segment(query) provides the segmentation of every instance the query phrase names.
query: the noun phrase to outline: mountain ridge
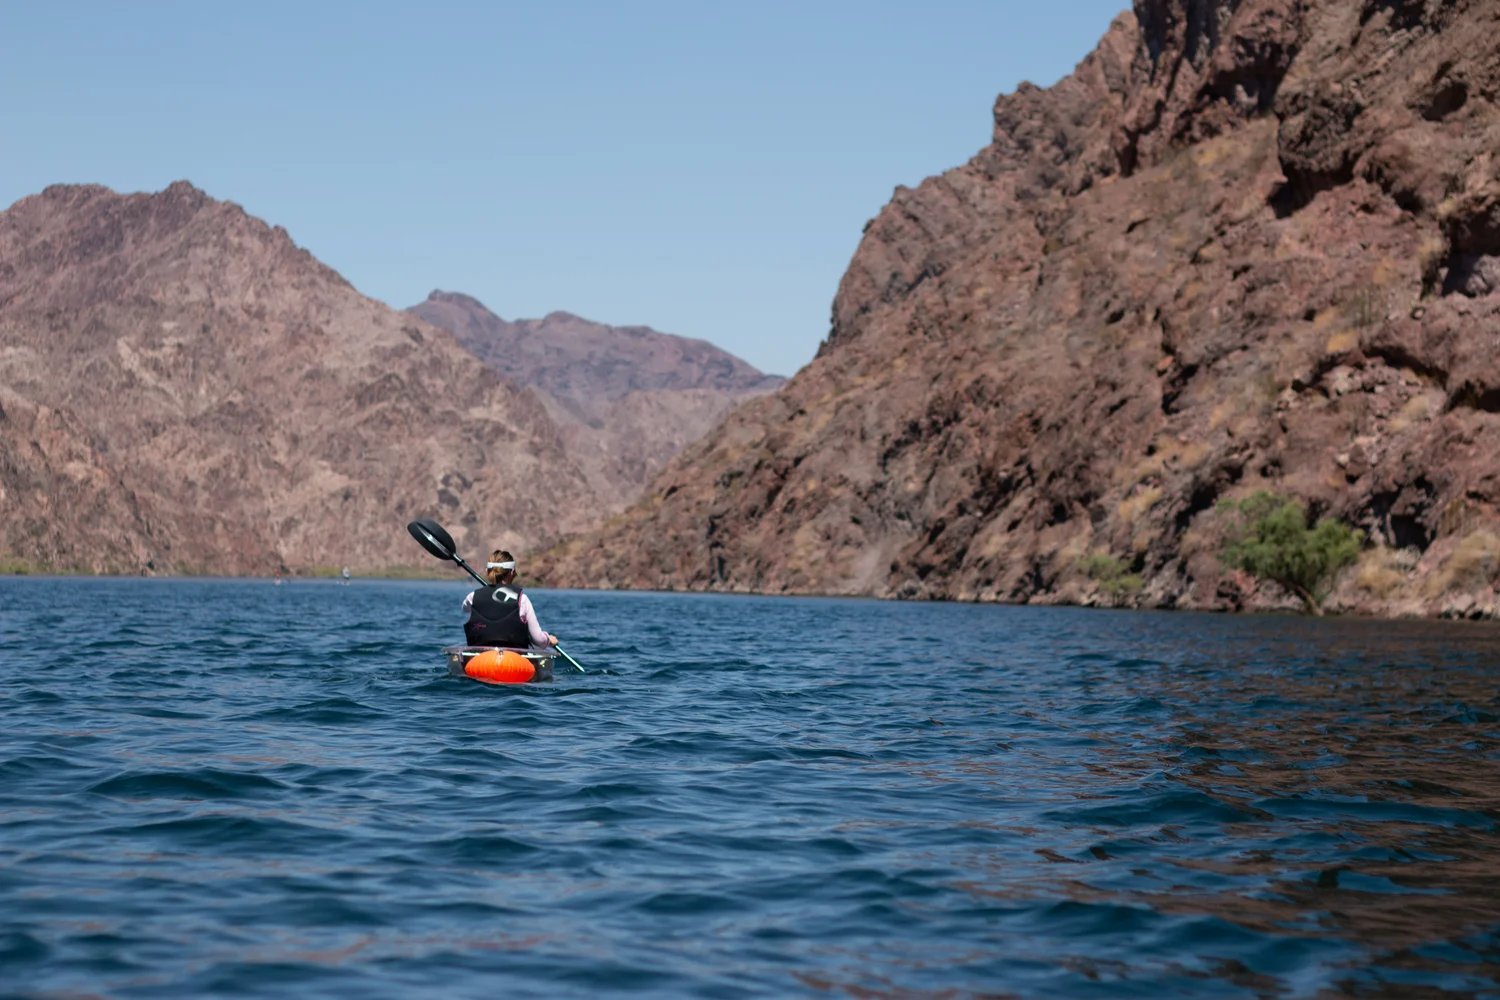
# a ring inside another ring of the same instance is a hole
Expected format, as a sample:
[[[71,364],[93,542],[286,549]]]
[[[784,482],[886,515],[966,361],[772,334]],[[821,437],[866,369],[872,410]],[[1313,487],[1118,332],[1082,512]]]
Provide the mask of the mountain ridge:
[[[503,378],[532,390],[558,427],[565,446],[584,471],[611,513],[624,508],[673,455],[705,434],[739,403],[778,388],[786,380],[763,372],[705,340],[662,333],[646,326],[615,327],[557,309],[541,319],[506,321],[468,294],[437,290],[407,312],[452,332],[458,342]]]
[[[117,194],[99,185],[55,185],[0,212],[0,482],[6,504],[0,547],[10,557],[48,568],[100,572],[199,572],[250,574],[347,564],[369,572],[422,562],[400,527],[413,516],[441,516],[469,551],[504,545],[523,550],[589,524],[606,505],[562,447],[558,428],[525,392],[494,378],[446,332],[367,298],[277,228],[180,180],[158,193]]]
[[[612,326],[556,309],[540,319],[504,320],[471,295],[435,289],[424,301],[405,311],[453,332],[458,341],[488,365],[522,385],[534,385],[586,411],[597,401],[614,402],[631,391],[670,388],[707,388],[739,393],[771,390],[786,381],[779,376],[768,375],[704,339],[664,333],[642,325]],[[583,365],[582,385],[572,385]],[[621,339],[633,342],[620,347]]]

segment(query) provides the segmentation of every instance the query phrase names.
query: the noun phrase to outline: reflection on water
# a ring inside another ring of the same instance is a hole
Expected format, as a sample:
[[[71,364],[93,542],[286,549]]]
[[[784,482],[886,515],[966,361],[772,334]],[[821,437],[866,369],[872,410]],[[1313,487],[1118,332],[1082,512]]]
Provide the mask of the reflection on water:
[[[1391,626],[1334,628],[1314,637],[1299,627],[1307,642],[1299,654],[1289,640],[1240,660],[1220,696],[1182,720],[1174,769],[1184,783],[1256,811],[1257,817],[1235,838],[1263,842],[1242,852],[1228,870],[1239,877],[1265,875],[1269,884],[1263,921],[1343,935],[1392,953],[1394,967],[1409,971],[1494,962],[1500,938],[1500,837],[1500,771],[1494,764],[1500,733],[1496,685],[1500,648],[1495,632]],[[1327,846],[1286,845],[1281,829],[1290,822]],[[1424,955],[1424,946],[1441,940],[1451,945]]]
[[[1496,627],[656,595],[539,593],[537,606],[592,673],[509,690],[447,676],[439,649],[456,635],[458,585],[0,580],[0,994],[30,996],[324,995],[695,996],[1499,996],[1500,632]],[[68,633],[73,608],[89,607],[105,626],[83,637]]]
[[[1349,942],[1345,962],[1377,952],[1380,961],[1335,981],[1353,995],[1409,995],[1413,989],[1491,990],[1500,969],[1500,769],[1500,630],[1429,624],[1117,615],[1113,654],[1095,651],[1089,634],[1069,653],[1069,685],[1035,708],[1035,717],[1065,731],[1086,732],[1092,741],[1080,766],[1110,789],[1097,800],[1076,785],[1081,801],[1050,814],[1071,836],[1036,853],[1057,869],[1007,881],[1002,896],[1034,897],[1045,884],[1075,900],[1149,906],[1155,914],[1211,915],[1238,929],[1309,943]],[[1290,984],[1226,967],[1215,970],[1244,986],[1276,992]]]

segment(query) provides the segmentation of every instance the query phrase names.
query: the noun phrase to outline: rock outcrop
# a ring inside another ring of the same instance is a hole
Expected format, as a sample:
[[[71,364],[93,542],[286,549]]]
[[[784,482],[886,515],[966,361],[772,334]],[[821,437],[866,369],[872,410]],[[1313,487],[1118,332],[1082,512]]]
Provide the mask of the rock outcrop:
[[[546,574],[552,584],[1046,602],[1101,600],[1088,556],[1112,558],[1142,577],[1141,604],[1171,607],[1258,607],[1286,600],[1219,564],[1220,500],[1264,488],[1292,495],[1367,532],[1372,547],[1332,599],[1335,606],[1382,613],[1493,613],[1500,516],[1500,16],[1498,0],[1138,0],[1071,76],[1048,90],[1025,86],[996,102],[994,141],[969,163],[898,193],[870,225],[835,298],[831,331],[817,358],[778,393],[749,403],[671,463],[639,503],[600,529],[552,552]]]
[[[512,384],[534,388],[559,428],[567,451],[589,475],[611,514],[626,506],[673,455],[708,432],[741,401],[779,389],[786,379],[766,374],[706,341],[661,333],[646,327],[615,327],[556,311],[539,320],[504,321],[471,296],[436,290],[408,312],[453,333],[459,343]]]
[[[365,298],[277,229],[180,181],[159,194],[120,195],[98,186],[57,186],[19,202],[0,215],[0,559],[58,570],[243,574],[349,565],[362,572],[427,563],[402,528],[414,516],[439,516],[471,554],[499,544],[523,550],[595,523],[604,504],[565,447],[540,401],[495,378],[445,331]]]

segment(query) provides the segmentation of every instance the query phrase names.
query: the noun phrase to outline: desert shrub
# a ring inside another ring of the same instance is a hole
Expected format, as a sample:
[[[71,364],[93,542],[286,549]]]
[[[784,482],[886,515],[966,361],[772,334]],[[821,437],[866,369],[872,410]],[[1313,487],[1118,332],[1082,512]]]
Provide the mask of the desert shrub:
[[[1429,580],[1428,591],[1432,597],[1453,590],[1473,590],[1487,585],[1500,569],[1500,537],[1488,530],[1480,529],[1464,538],[1442,564],[1440,568]]]
[[[1162,488],[1151,486],[1142,489],[1138,492],[1124,500],[1118,505],[1117,512],[1122,520],[1132,523],[1151,510],[1163,495]]]
[[[1377,598],[1388,598],[1398,590],[1408,577],[1400,558],[1389,548],[1381,547],[1371,550],[1361,561],[1354,580],[1355,587]]]
[[[1080,560],[1077,568],[1091,579],[1096,580],[1116,576],[1125,571],[1124,561],[1106,553],[1094,553]]]
[[[1423,240],[1418,253],[1418,262],[1422,276],[1424,296],[1431,294],[1439,282],[1442,268],[1446,264],[1449,252],[1446,240],[1435,235]]]
[[[1309,612],[1321,615],[1321,603],[1334,576],[1357,559],[1364,535],[1331,518],[1321,518],[1313,528],[1308,527],[1306,509],[1298,500],[1261,490],[1240,501],[1222,501],[1220,511],[1236,520],[1226,533],[1226,544],[1220,559],[1229,567],[1245,570],[1258,578],[1274,582],[1301,599]]]
[[[1143,582],[1140,576],[1130,573],[1128,564],[1123,560],[1105,553],[1095,553],[1081,560],[1077,566],[1082,572],[1097,583],[1100,593],[1117,605],[1128,601],[1142,590]]]
[[[0,555],[0,575],[27,575],[37,571],[36,567],[28,560],[23,558],[10,556]]]

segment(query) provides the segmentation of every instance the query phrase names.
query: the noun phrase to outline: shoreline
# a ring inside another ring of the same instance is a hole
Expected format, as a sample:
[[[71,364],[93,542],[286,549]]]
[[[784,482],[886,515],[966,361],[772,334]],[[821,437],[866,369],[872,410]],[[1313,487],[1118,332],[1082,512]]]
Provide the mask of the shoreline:
[[[550,586],[533,581],[522,585],[531,590],[593,594],[626,594],[868,601],[890,603],[1079,609],[1104,612],[1145,612],[1169,614],[1202,614],[1231,617],[1279,617],[1316,620],[1320,617],[1336,621],[1398,621],[1491,624],[1500,622],[1500,611],[1477,602],[1458,606],[1473,610],[1457,614],[1446,609],[1418,611],[1412,603],[1400,611],[1382,612],[1366,608],[1333,606],[1325,608],[1322,616],[1308,614],[1291,600],[1256,602],[1248,606],[1228,607],[1152,604],[1120,605],[1088,600],[1038,600],[1024,601],[900,595],[888,597],[870,594],[813,592],[767,592],[748,590]],[[0,567],[0,580],[94,579],[104,581],[143,580],[178,581],[264,582],[274,586],[275,576],[150,573],[134,574],[47,570],[9,572]],[[351,573],[350,581],[390,583],[395,582],[472,584],[465,578],[439,573],[411,573],[398,571]],[[341,582],[341,576],[324,573],[285,574],[281,579],[286,583]],[[1473,594],[1460,595],[1474,602]]]

